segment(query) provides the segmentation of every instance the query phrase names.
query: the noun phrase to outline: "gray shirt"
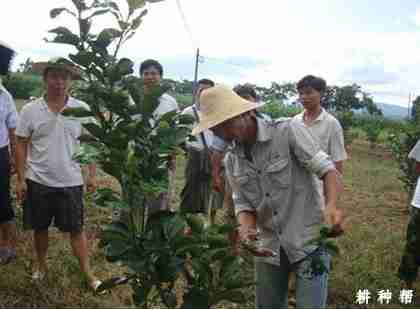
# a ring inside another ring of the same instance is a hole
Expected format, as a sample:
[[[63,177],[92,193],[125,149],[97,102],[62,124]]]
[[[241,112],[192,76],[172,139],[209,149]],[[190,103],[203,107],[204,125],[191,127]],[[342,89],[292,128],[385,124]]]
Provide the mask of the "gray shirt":
[[[257,140],[251,151],[252,162],[245,157],[244,149],[242,145],[235,142],[225,158],[226,173],[232,188],[236,214],[245,211],[254,212],[257,218],[257,226],[265,246],[276,252],[282,247],[292,263],[305,258],[315,247],[305,244],[318,235],[320,225],[323,221],[323,215],[321,209],[321,202],[317,197],[317,187],[312,174],[322,177],[327,171],[335,169],[333,163],[327,154],[323,152],[306,127],[296,120],[290,119],[271,121],[267,121],[257,118]],[[257,259],[276,265],[280,264],[279,257],[259,258]]]
[[[26,178],[44,185],[54,187],[63,187],[78,186],[83,184],[83,180],[80,165],[73,159],[73,155],[78,151],[80,144],[78,139],[82,133],[81,118],[66,117],[61,114],[50,111],[44,98],[40,98],[25,105],[20,114],[20,119],[16,131],[16,135],[21,137],[30,138],[28,150],[28,154],[26,170]],[[89,110],[89,106],[85,103],[70,97],[65,105],[72,108],[81,107]]]

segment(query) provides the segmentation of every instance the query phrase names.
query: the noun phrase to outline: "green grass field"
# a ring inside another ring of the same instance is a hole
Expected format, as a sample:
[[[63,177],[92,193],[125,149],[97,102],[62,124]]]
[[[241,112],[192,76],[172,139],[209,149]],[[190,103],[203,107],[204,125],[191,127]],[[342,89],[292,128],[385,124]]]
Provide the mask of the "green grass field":
[[[351,148],[351,156],[345,165],[345,192],[340,200],[339,206],[345,211],[348,221],[347,233],[338,239],[341,255],[334,258],[332,271],[330,275],[328,305],[337,308],[373,308],[377,307],[398,308],[404,307],[398,302],[400,283],[396,275],[405,239],[405,229],[408,217],[407,208],[407,198],[398,179],[399,172],[395,163],[384,147],[380,145],[372,151],[365,140],[355,140]],[[17,208],[19,232],[18,245],[18,259],[10,265],[0,267],[0,308],[60,308],[64,307],[81,308],[98,308],[133,307],[129,286],[117,288],[105,296],[95,296],[85,288],[79,274],[77,261],[72,255],[67,236],[52,230],[49,253],[49,273],[46,281],[40,284],[33,284],[30,279],[33,262],[32,238],[29,232],[22,231],[20,218],[21,210]],[[100,279],[121,274],[125,271],[114,264],[107,263],[99,246],[97,237],[102,225],[110,222],[111,210],[91,207],[87,205],[87,218],[86,229],[90,242],[92,269]],[[360,289],[369,289],[373,297],[369,305],[355,305],[356,292]],[[391,305],[381,305],[377,303],[377,290],[389,289],[394,293]],[[176,187],[178,194],[183,186],[183,169],[184,161],[181,157],[178,166]],[[247,290],[249,300],[245,305],[221,304],[223,308],[253,307],[253,288]],[[118,187],[110,177],[102,176],[99,181],[100,186]],[[406,307],[417,308],[420,304],[420,297],[416,297],[415,303]],[[223,220],[223,215],[219,214],[218,220]],[[252,273],[252,268],[242,271]],[[419,291],[420,285],[414,287]]]

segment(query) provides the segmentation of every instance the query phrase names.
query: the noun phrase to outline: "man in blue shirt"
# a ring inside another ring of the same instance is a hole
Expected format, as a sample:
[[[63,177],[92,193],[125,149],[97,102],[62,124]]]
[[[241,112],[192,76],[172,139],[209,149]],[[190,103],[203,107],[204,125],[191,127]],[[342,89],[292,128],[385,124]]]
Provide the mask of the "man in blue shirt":
[[[14,158],[16,141],[15,138],[15,130],[17,123],[17,111],[12,96],[3,86],[0,79],[0,264],[7,264],[16,257],[16,227],[14,221],[15,214],[11,204],[10,193],[10,173],[14,171]],[[14,50],[4,43],[0,42],[0,75],[7,75],[11,61],[14,55]]]

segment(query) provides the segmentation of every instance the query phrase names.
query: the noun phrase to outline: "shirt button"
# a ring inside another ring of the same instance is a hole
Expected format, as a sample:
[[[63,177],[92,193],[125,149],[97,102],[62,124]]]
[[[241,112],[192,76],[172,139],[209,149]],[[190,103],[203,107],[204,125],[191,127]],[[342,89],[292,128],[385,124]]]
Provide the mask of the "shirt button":
[[[278,215],[278,212],[276,211],[274,211],[274,215]]]
[[[270,197],[270,193],[266,193],[265,195],[266,197]]]
[[[257,173],[260,174],[263,172],[261,170],[257,170]]]

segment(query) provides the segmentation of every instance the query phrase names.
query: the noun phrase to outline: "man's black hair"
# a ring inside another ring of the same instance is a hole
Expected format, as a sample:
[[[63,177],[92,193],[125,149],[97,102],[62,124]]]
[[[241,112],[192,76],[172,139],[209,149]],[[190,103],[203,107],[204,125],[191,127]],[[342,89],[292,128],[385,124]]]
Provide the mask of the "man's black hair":
[[[239,85],[235,86],[233,90],[235,93],[241,97],[250,96],[256,100],[256,101],[258,100],[258,96],[254,88],[254,87],[249,84],[245,84],[243,85]]]
[[[297,90],[300,90],[307,87],[310,87],[316,90],[321,93],[325,92],[327,86],[326,81],[322,78],[311,75],[308,75],[304,77],[297,83]]]
[[[140,75],[143,75],[143,73],[145,70],[150,68],[153,67],[157,69],[161,77],[163,76],[163,68],[161,64],[157,61],[152,59],[148,59],[144,61],[143,61],[140,66]]]
[[[212,80],[205,78],[201,79],[198,82],[198,84],[210,85],[208,86],[213,87],[215,86],[215,84]]]
[[[2,45],[0,45],[0,75],[7,75],[9,71],[12,60],[15,54],[15,52],[11,49]]]

